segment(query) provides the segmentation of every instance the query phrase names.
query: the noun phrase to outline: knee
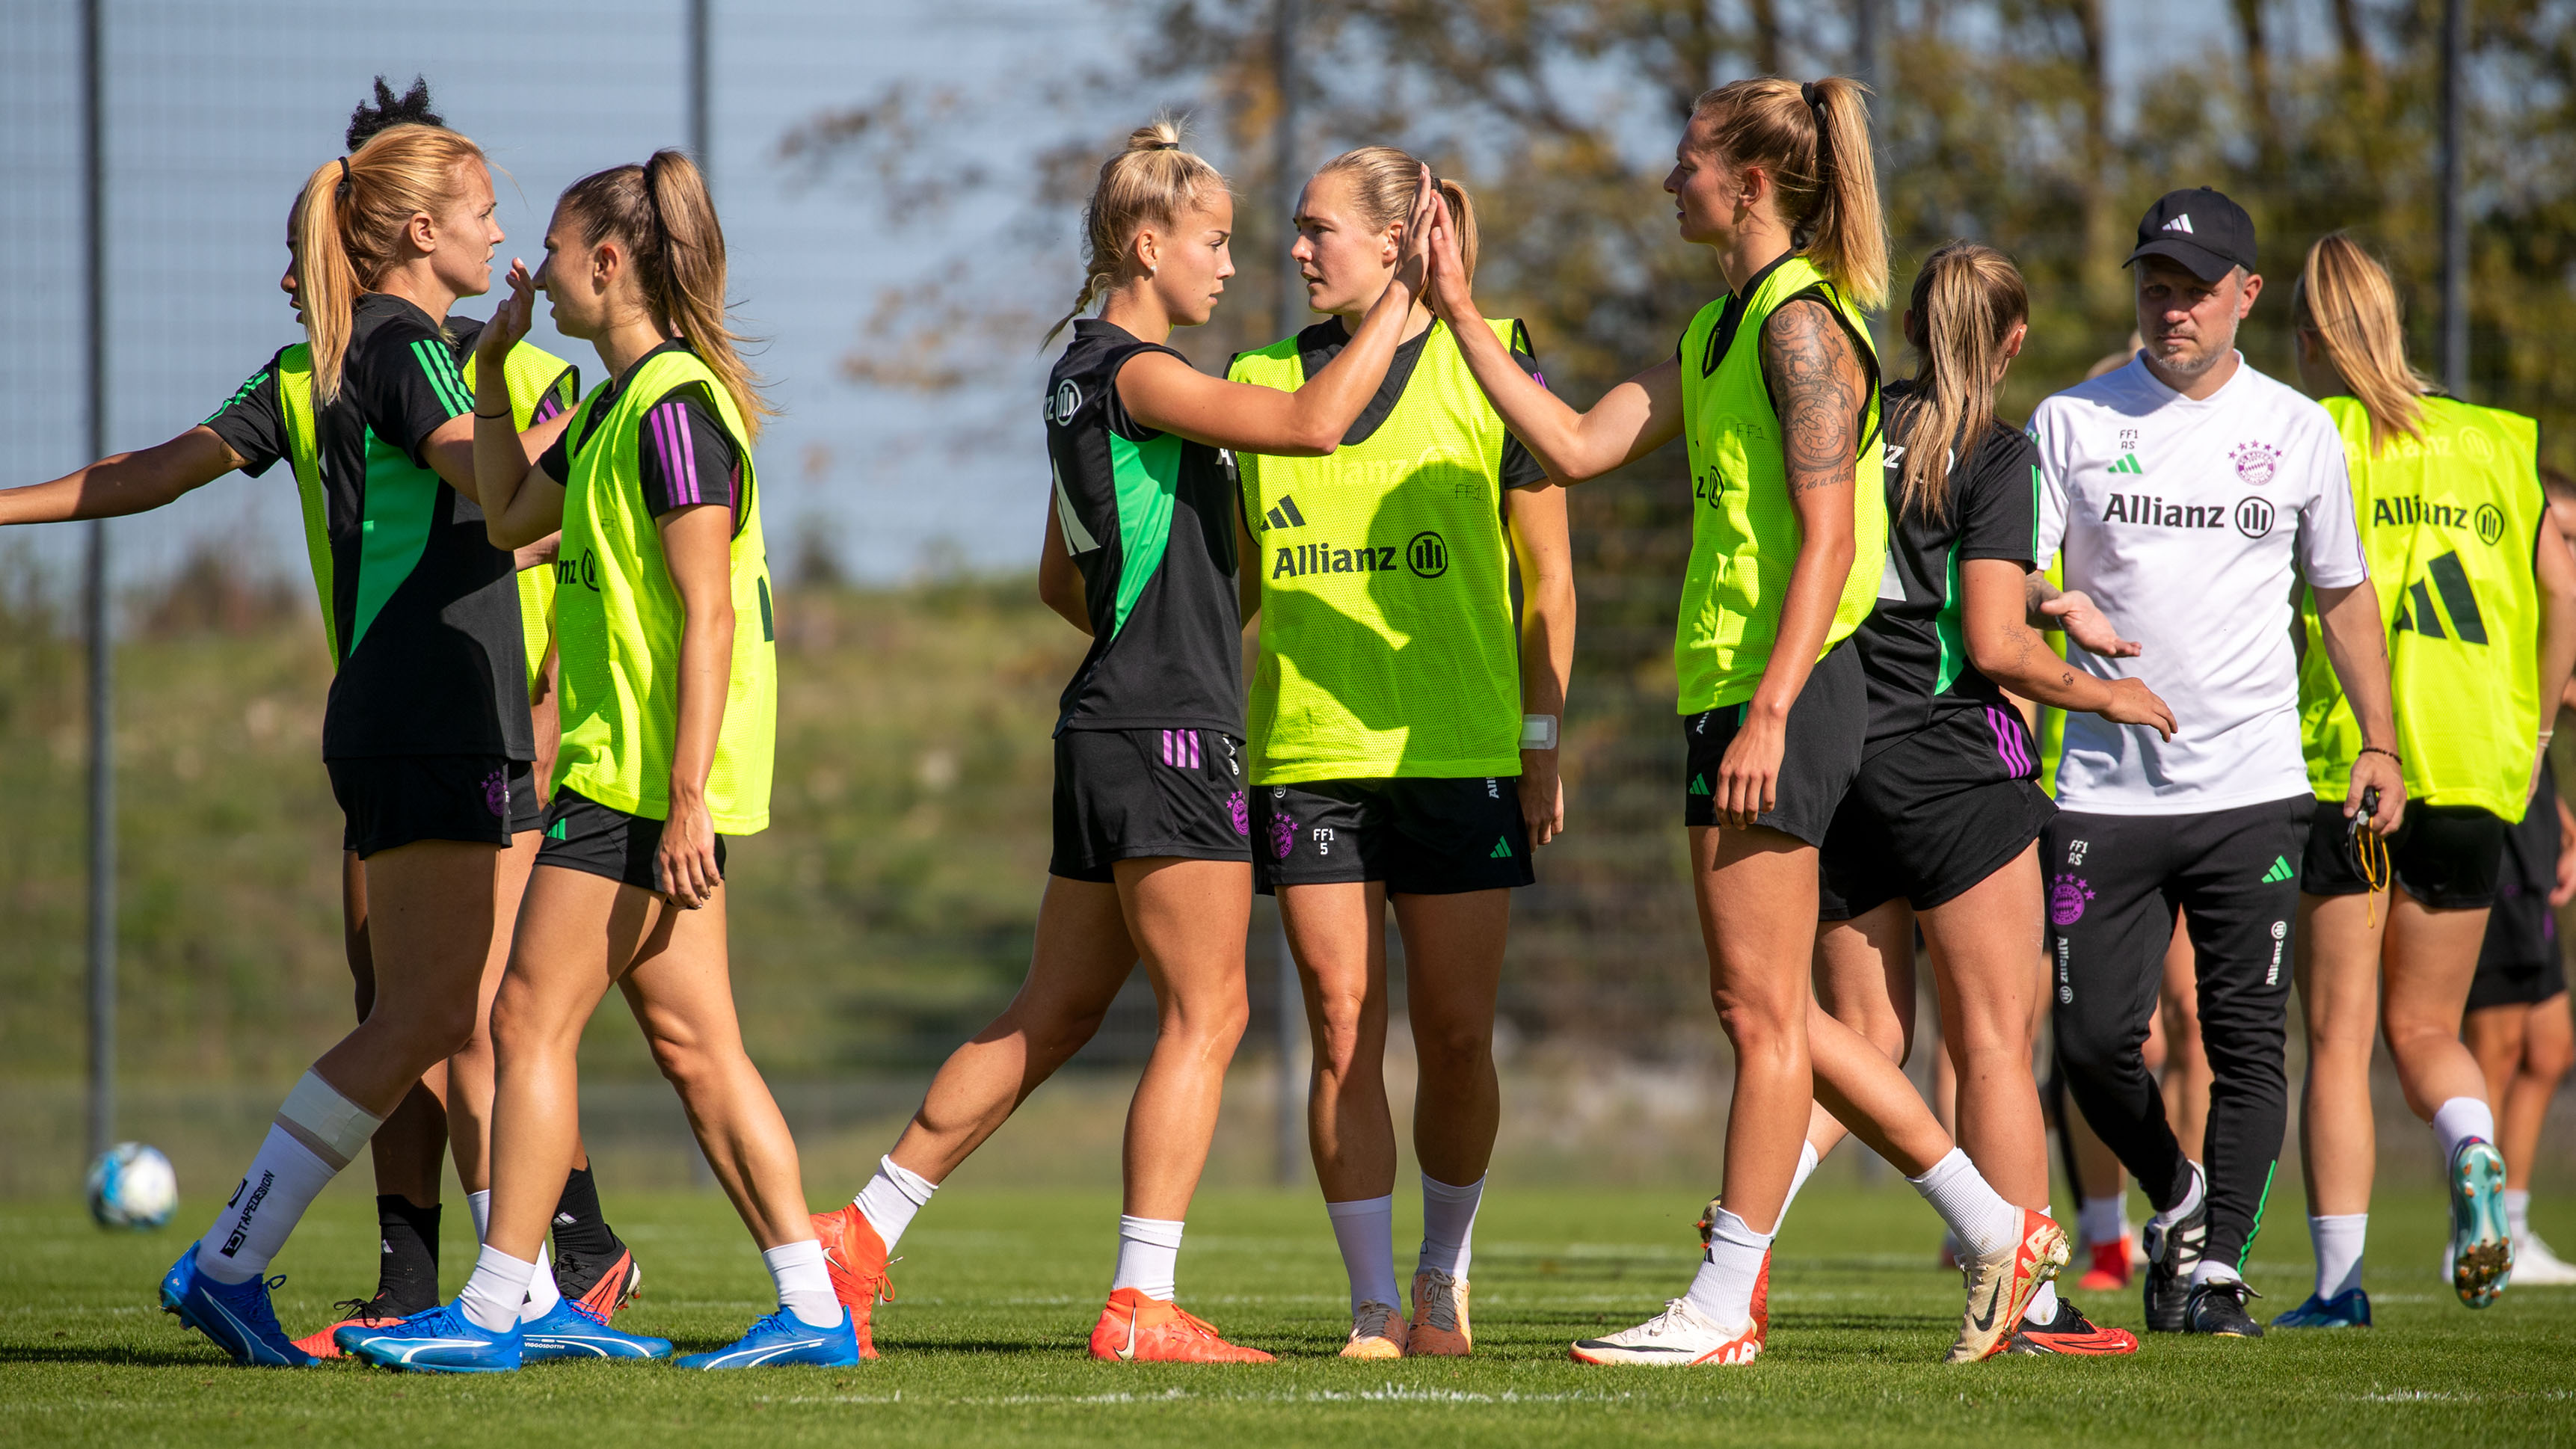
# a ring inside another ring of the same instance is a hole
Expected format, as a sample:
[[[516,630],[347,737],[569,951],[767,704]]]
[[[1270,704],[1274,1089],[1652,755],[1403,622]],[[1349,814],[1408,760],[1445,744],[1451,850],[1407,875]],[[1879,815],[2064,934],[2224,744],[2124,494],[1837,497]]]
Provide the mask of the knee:
[[[657,1070],[677,1091],[685,1097],[722,1076],[723,1054],[693,1037],[655,1033],[648,1042]]]
[[[1739,1057],[1785,1055],[1801,1035],[1802,1015],[1793,994],[1744,990],[1721,987],[1712,989],[1712,1001],[1723,1029]]]
[[[1327,986],[1319,991],[1310,1008],[1311,1026],[1319,1066],[1338,1074],[1347,1072],[1362,1054],[1361,1047],[1368,1029],[1369,1005],[1363,989]]]
[[[1492,1034],[1489,1026],[1481,1027],[1471,1022],[1425,1022],[1417,1018],[1412,1026],[1416,1052],[1424,1078],[1454,1080],[1486,1068],[1491,1062]]]
[[[2535,1036],[2526,1039],[2518,1074],[2554,1088],[2576,1065],[2576,1042],[2558,1038],[2543,1038]]]
[[[1249,1026],[1249,1004],[1244,992],[1237,990],[1212,995],[1208,1000],[1183,1000],[1164,1013],[1160,1029],[1164,1035],[1183,1038],[1204,1050],[1231,1054]]]

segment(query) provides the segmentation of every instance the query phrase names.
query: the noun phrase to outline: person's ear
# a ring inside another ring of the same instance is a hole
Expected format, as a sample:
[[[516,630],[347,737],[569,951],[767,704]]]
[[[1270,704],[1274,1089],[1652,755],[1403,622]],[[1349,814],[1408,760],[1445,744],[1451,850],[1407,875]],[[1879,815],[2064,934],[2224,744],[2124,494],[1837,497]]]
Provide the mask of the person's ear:
[[[1150,227],[1139,229],[1132,247],[1135,261],[1146,277],[1151,278],[1157,274],[1161,241],[1159,235]]]
[[[2002,357],[2007,361],[2017,358],[2021,353],[2026,343],[2029,328],[2027,321],[2015,323],[2009,330],[2002,346]]]
[[[406,238],[415,250],[425,255],[435,252],[437,241],[437,226],[434,218],[424,212],[414,212],[406,225]]]
[[[2241,321],[2249,315],[2263,288],[2263,277],[2250,272],[2245,275],[2236,316]]]

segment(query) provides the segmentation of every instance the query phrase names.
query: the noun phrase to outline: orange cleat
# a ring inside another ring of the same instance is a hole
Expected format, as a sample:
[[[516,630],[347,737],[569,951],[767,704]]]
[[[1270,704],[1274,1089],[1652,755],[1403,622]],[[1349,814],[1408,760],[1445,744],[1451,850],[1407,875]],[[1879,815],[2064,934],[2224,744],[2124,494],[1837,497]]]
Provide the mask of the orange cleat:
[[[853,1201],[835,1212],[812,1215],[811,1224],[824,1251],[827,1270],[836,1296],[850,1315],[860,1357],[867,1361],[880,1357],[872,1341],[871,1314],[875,1302],[894,1302],[889,1273],[890,1260],[883,1242]]]
[[[1357,1306],[1349,1339],[1338,1355],[1343,1358],[1367,1360],[1391,1360],[1407,1356],[1410,1335],[1408,1321],[1392,1305],[1371,1301]]]
[[[1960,1334],[1947,1356],[1947,1363],[1976,1362],[2002,1353],[2039,1288],[2054,1278],[2070,1257],[2069,1243],[2063,1230],[2047,1216],[2027,1208],[2016,1210],[2019,1219],[2017,1238],[1996,1252],[1970,1255],[1965,1261],[1967,1297]]]
[[[582,1260],[565,1253],[556,1256],[557,1287],[565,1298],[578,1304],[581,1310],[603,1326],[640,1292],[641,1272],[630,1251],[620,1241],[615,1257],[594,1271],[592,1264],[598,1260]]]
[[[1473,1351],[1469,1309],[1470,1287],[1467,1281],[1438,1270],[1418,1271],[1411,1283],[1412,1320],[1405,1354],[1412,1357],[1467,1356]]]
[[[346,1300],[336,1305],[346,1315],[307,1338],[294,1341],[296,1346],[316,1359],[334,1359],[344,1356],[333,1336],[340,1327],[351,1326],[371,1328],[392,1324],[405,1316],[379,1298],[370,1301]]]
[[[1113,1290],[1088,1342],[1093,1359],[1138,1362],[1217,1363],[1254,1364],[1275,1362],[1269,1353],[1225,1342],[1214,1327],[1170,1302],[1150,1297],[1131,1287]]]
[[[2132,1258],[2134,1235],[2124,1233],[2116,1242],[2087,1244],[2092,1266],[2078,1279],[2077,1286],[2089,1293],[2127,1289],[2133,1276]]]

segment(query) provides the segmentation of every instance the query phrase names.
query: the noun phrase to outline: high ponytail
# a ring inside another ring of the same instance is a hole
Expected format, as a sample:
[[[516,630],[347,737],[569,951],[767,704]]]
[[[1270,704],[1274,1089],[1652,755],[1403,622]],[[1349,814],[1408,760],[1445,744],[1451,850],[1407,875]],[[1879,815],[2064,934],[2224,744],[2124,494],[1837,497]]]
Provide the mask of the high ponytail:
[[[2395,287],[2384,267],[2343,232],[2323,236],[2309,251],[2292,294],[2294,325],[2311,335],[2368,414],[2373,455],[2385,450],[2400,434],[2421,441],[2423,434],[2419,398],[2434,387],[2407,362],[2401,312]]]
[[[1320,166],[1314,176],[1339,175],[1349,178],[1354,205],[1370,226],[1383,230],[1409,220],[1423,163],[1406,152],[1392,146],[1372,145],[1345,152]],[[1467,279],[1472,282],[1478,251],[1478,230],[1474,204],[1464,187],[1451,179],[1437,180],[1449,212]]]
[[[1907,337],[1920,359],[1913,381],[1918,406],[1901,466],[1901,513],[1936,521],[1947,517],[1949,476],[1955,463],[1970,458],[1994,424],[1996,377],[2012,327],[2028,320],[2027,285],[2008,255],[1975,242],[1952,241],[1934,251],[1917,274],[1909,299]]]
[[[484,164],[483,152],[469,139],[439,126],[406,120],[375,131],[350,155],[324,164],[309,176],[295,214],[297,288],[311,345],[316,401],[326,405],[338,395],[357,297],[374,286],[394,261],[397,242],[416,214],[440,215],[459,197],[463,167]]]
[[[643,165],[626,164],[583,177],[564,192],[559,205],[590,247],[614,236],[627,250],[655,328],[664,335],[682,338],[725,386],[751,440],[756,440],[764,417],[775,411],[758,392],[758,380],[742,357],[727,315],[727,258],[723,234],[701,171],[681,151],[659,150]]]
[[[1793,230],[1793,247],[1865,311],[1881,308],[1887,299],[1888,245],[1871,147],[1865,86],[1846,77],[1831,77],[1804,85],[1777,78],[1742,79],[1703,93],[1694,104],[1692,115],[1713,117],[1715,151],[1731,166],[1761,165],[1772,181],[1780,216]]]
[[[1149,224],[1168,226],[1226,186],[1223,177],[1210,163],[1182,148],[1183,125],[1166,112],[1130,132],[1123,150],[1103,163],[1084,214],[1085,276],[1072,308],[1050,328],[1040,346],[1050,343],[1070,322],[1087,310],[1102,292],[1122,281],[1128,268],[1127,248],[1138,231]]]

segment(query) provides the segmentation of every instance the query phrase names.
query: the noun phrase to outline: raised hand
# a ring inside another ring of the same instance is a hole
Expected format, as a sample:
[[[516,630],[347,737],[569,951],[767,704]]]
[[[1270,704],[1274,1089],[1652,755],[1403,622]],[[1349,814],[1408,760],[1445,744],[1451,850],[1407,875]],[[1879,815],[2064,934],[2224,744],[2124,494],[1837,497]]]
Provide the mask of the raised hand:
[[[2142,644],[2121,639],[2093,601],[2081,591],[2069,590],[2043,602],[2039,607],[2041,613],[2059,621],[2067,638],[2098,657],[2135,657],[2144,653]]]
[[[514,258],[506,278],[509,291],[478,338],[476,348],[478,378],[500,378],[502,367],[511,348],[526,336],[531,329],[535,288],[533,277],[522,260]]]
[[[1428,307],[1456,330],[1463,320],[1477,316],[1454,222],[1443,197],[1438,200],[1430,237],[1430,281],[1423,299]]]
[[[1416,194],[1399,245],[1399,253],[1393,282],[1417,298],[1423,295],[1429,283],[1429,256],[1434,228],[1444,211],[1440,192],[1429,166],[1419,168]]]

